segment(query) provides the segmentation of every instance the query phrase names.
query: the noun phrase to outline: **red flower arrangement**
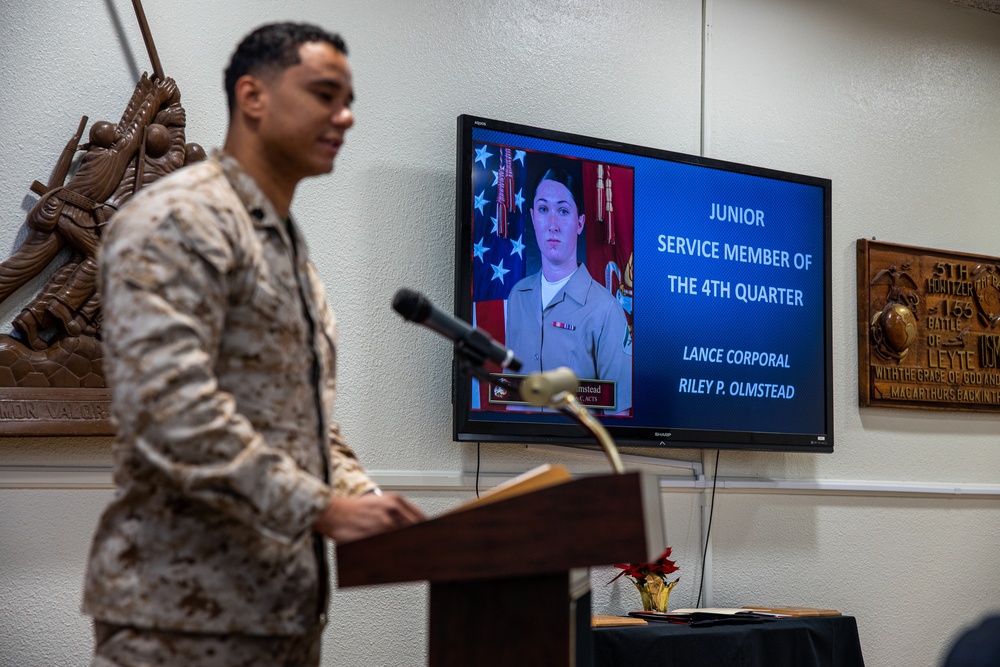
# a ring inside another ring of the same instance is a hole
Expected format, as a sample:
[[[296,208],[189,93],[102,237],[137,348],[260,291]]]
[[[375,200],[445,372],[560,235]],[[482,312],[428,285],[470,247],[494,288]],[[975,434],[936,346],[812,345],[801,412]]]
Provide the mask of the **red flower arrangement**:
[[[679,577],[671,582],[667,582],[667,575],[680,570],[675,562],[669,559],[672,549],[668,547],[655,561],[630,564],[617,564],[613,566],[622,570],[608,584],[623,576],[628,576],[640,593],[644,610],[666,612],[670,591],[679,581]]]

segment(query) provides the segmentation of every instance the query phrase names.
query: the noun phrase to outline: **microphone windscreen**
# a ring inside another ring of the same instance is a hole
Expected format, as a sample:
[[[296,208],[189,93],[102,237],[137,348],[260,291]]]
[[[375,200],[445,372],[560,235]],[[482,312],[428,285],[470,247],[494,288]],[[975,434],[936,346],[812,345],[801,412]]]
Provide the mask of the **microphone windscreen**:
[[[539,407],[550,407],[553,402],[553,397],[562,392],[568,392],[574,395],[580,385],[575,373],[567,367],[559,367],[551,371],[533,373],[524,378],[519,389],[522,398],[531,405]]]
[[[408,320],[416,322],[422,322],[427,319],[431,312],[432,305],[428,299],[418,292],[405,288],[401,288],[395,294],[393,300],[393,306],[394,310]]]

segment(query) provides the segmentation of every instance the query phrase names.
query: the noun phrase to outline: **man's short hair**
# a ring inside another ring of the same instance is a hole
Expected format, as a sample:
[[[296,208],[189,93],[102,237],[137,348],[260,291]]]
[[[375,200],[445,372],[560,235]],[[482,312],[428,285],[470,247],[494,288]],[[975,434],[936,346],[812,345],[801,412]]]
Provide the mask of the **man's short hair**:
[[[346,44],[340,35],[329,32],[315,25],[303,23],[283,22],[263,25],[257,28],[245,37],[237,47],[225,72],[225,87],[229,111],[231,115],[235,107],[235,88],[237,80],[244,75],[259,75],[267,69],[284,69],[299,63],[299,47],[306,42],[326,42],[346,56],[347,52]]]

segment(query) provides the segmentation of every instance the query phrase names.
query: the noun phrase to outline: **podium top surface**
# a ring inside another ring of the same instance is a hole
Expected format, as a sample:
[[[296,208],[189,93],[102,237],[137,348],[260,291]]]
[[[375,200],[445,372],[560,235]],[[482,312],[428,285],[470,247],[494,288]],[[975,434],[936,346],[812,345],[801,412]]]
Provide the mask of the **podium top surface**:
[[[419,524],[336,546],[338,587],[413,581],[450,582],[517,577],[566,571],[579,567],[648,560],[650,553],[659,553],[664,548],[659,493],[655,478],[641,472],[618,475],[586,477],[521,495],[443,515]]]

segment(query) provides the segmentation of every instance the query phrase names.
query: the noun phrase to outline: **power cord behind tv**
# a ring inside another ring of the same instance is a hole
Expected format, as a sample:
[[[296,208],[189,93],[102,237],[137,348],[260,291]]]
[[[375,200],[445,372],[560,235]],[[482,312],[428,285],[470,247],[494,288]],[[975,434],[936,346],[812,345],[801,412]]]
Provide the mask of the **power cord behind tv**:
[[[701,574],[698,594],[695,608],[700,608],[703,588],[707,554],[714,512],[714,504],[716,492],[716,485],[718,473],[720,450],[717,450],[713,476],[713,481],[711,498],[709,519],[705,537],[705,542],[701,567]]]
[[[714,505],[716,493],[719,462],[721,450],[716,450],[716,457],[713,475],[713,481],[708,526],[706,531],[705,542],[701,566],[699,589],[695,608],[700,608],[703,589],[708,546],[710,537],[714,514]],[[479,483],[480,479],[481,457],[481,442],[477,442],[477,459],[475,479],[475,487],[476,497],[480,498]]]
[[[480,458],[481,442],[477,442],[477,463],[475,479],[475,485],[476,497],[479,498],[480,496],[479,488],[480,470]]]

